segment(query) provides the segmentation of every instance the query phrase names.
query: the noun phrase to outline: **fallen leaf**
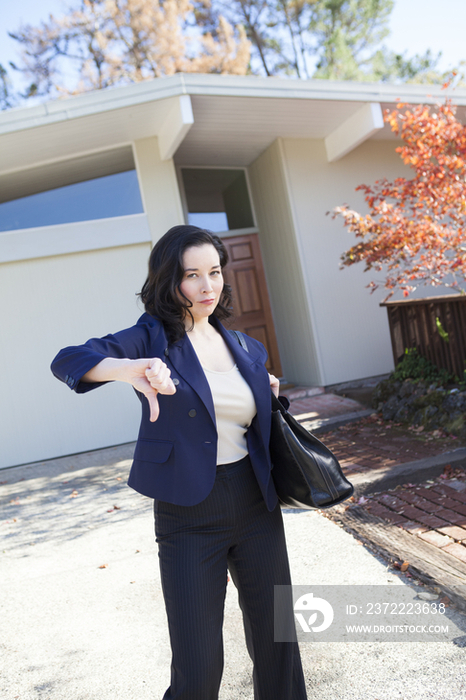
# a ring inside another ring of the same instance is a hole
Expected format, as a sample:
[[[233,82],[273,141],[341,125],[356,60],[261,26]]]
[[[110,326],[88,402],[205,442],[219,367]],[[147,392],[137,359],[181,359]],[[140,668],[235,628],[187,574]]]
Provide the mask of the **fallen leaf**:
[[[98,567],[100,569],[104,569],[108,568],[108,564],[103,564]]]
[[[407,570],[409,566],[409,562],[407,561],[405,561],[401,564],[400,569],[403,572]]]
[[[78,496],[78,492],[77,490],[73,490],[69,497],[72,498],[76,498]]]

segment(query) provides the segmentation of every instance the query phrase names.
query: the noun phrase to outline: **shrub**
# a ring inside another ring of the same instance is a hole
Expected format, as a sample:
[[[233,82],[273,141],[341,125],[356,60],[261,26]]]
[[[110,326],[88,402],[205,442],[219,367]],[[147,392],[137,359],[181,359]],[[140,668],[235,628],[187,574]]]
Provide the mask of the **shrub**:
[[[419,354],[417,348],[407,348],[402,359],[397,365],[392,375],[393,380],[403,381],[406,379],[410,379],[414,381],[423,381],[432,384],[444,385],[454,380],[454,377],[446,369],[440,369],[429,360]]]

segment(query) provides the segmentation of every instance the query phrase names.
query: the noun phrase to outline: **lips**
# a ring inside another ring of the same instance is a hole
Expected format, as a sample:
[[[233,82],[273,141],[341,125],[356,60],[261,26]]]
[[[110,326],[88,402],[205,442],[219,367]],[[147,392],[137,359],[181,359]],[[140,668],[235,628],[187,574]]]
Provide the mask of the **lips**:
[[[198,303],[205,304],[210,304],[215,302],[215,298],[211,299],[208,299],[202,300]]]

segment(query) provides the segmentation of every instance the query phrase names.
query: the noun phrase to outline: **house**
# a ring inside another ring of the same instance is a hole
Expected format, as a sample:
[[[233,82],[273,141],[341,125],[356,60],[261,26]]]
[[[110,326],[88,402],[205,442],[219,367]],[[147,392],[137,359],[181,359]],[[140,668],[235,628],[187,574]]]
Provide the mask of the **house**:
[[[111,384],[81,398],[53,379],[48,365],[58,349],[132,325],[143,311],[136,295],[145,279],[150,248],[170,226],[187,221],[219,231],[229,249],[232,262],[228,275],[236,296],[237,327],[261,339],[268,346],[271,371],[299,385],[327,385],[383,374],[393,369],[386,310],[379,307],[383,293],[370,295],[362,266],[339,271],[339,255],[353,243],[349,232],[325,213],[344,201],[357,208],[363,206],[362,195],[353,191],[358,184],[405,174],[392,132],[383,122],[383,109],[393,108],[399,99],[414,104],[443,98],[439,88],[416,86],[190,74],[169,77],[6,111],[0,117],[0,364],[2,371],[0,402],[1,448],[0,466],[9,466],[134,441],[139,421],[139,407],[130,386]],[[455,102],[466,106],[466,91],[456,91]]]

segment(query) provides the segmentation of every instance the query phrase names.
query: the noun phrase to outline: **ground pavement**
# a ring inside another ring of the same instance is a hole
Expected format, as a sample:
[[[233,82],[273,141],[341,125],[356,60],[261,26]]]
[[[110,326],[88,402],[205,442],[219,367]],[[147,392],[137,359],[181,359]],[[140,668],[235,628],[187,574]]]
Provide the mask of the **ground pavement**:
[[[0,474],[1,519],[0,672],[0,699],[6,700],[160,700],[169,682],[170,651],[154,539],[150,501],[125,486],[134,444],[2,470]],[[326,421],[325,428],[340,426],[322,436],[341,458],[352,480],[360,479],[355,499],[334,521],[315,511],[283,511],[294,584],[351,587],[358,584],[397,587],[400,596],[416,602],[444,600],[444,591],[425,586],[412,565],[398,570],[369,545],[361,547],[365,534],[356,532],[361,520],[354,517],[348,533],[346,519],[352,511],[367,513],[369,527],[374,528],[374,519],[385,528],[393,528],[433,551],[441,550],[434,544],[366,510],[367,503],[400,510],[400,503],[380,502],[367,491],[368,483],[390,484],[388,470],[398,469],[403,455],[412,475],[421,450],[427,443],[428,457],[454,445],[435,437],[397,442],[399,428],[393,427],[386,443],[381,428],[366,415],[359,424],[349,423],[344,417],[367,409],[340,401],[341,397],[323,399],[315,395],[313,405],[306,405],[307,420]],[[309,700],[458,700],[466,696],[466,666],[465,662],[466,615],[454,605],[447,606],[445,617],[454,633],[437,642],[300,642]],[[219,700],[252,700],[251,663],[247,655],[235,587],[229,582],[225,607],[225,668]],[[456,499],[429,486],[430,502],[446,496],[440,510],[458,512]],[[459,472],[454,480],[431,481],[462,495],[463,491],[452,481],[461,482]],[[442,556],[461,563],[449,545],[457,543],[452,532]],[[379,430],[376,446],[370,447],[372,430]],[[396,444],[397,451],[381,449]],[[384,455],[390,464],[376,459]],[[420,515],[411,512],[412,523]],[[429,500],[423,491],[419,498]],[[372,466],[371,454],[378,463]]]

